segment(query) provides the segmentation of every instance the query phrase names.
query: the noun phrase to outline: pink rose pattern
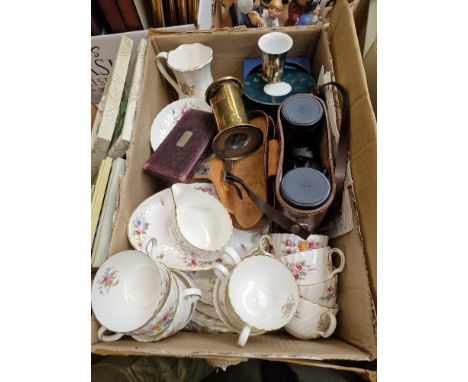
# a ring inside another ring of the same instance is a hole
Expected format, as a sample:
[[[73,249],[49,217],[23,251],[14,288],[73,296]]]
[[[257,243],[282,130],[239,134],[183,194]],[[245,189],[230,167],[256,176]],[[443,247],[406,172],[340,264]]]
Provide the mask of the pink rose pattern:
[[[97,284],[99,284],[99,288],[98,289],[100,294],[108,293],[111,287],[118,285],[119,281],[118,276],[117,278],[118,272],[119,271],[111,267],[106,268],[106,269],[104,274]]]
[[[288,268],[291,272],[296,280],[302,280],[306,277],[308,272],[315,269],[315,268],[312,267],[307,265],[305,260],[300,260],[300,261],[293,263],[288,263],[286,264]]]
[[[184,260],[185,264],[191,267],[202,267],[211,266],[213,265],[213,260],[206,260],[204,261],[197,257],[196,257],[195,253],[190,251],[190,252],[184,254]],[[214,261],[214,263],[222,263],[222,259],[217,257]]]

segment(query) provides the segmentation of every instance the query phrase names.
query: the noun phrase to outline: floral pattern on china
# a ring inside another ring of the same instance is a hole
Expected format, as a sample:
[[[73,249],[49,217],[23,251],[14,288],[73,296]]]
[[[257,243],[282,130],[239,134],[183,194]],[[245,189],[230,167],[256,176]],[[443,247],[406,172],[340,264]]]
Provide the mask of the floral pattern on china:
[[[104,275],[101,278],[98,282],[99,286],[99,293],[101,294],[108,293],[111,287],[118,285],[119,281],[118,276],[117,278],[118,272],[119,271],[113,268],[115,267],[108,267],[105,271]]]
[[[183,98],[168,105],[159,112],[152,124],[150,137],[153,150],[156,150],[157,148],[172,130],[177,123],[189,109],[196,109],[211,112],[211,108],[205,102],[205,101],[199,98]],[[186,91],[192,91],[188,85]]]
[[[287,267],[291,272],[296,280],[302,280],[306,277],[308,272],[317,269],[313,267],[308,265],[307,264],[305,260],[300,260],[300,261],[293,263],[289,263],[285,264]]]
[[[193,85],[188,85],[187,83],[183,82],[180,85],[181,91],[186,95],[190,97],[195,95],[195,89],[194,91],[195,86]]]
[[[169,308],[165,313],[161,319],[161,320],[154,324],[155,325],[151,328],[151,332],[161,333],[162,332],[168,328],[172,321],[177,310]]]
[[[282,305],[281,309],[283,314],[283,318],[284,318],[288,317],[291,313],[291,312],[295,305],[295,299],[293,295],[292,294],[288,296],[286,303]]]
[[[139,250],[143,250],[143,244],[148,238],[153,237],[157,238],[159,251],[156,255],[157,259],[170,268],[185,271],[194,271],[211,269],[218,263],[223,262],[219,257],[211,259],[203,260],[199,258],[195,258],[193,253],[177,249],[170,236],[170,231],[169,218],[172,214],[174,210],[174,205],[170,189],[166,189],[148,198],[137,207],[130,218],[127,230],[128,239],[133,248]],[[247,232],[234,230],[234,234],[231,243],[241,256],[249,253],[256,245],[261,235],[257,232]],[[214,187],[211,183],[194,183],[190,184],[193,188],[217,197]]]
[[[320,300],[328,302],[333,298],[336,297],[336,290],[334,287],[330,286],[331,287],[327,287],[325,291],[325,295],[320,297]]]
[[[134,229],[133,230],[133,235],[136,239],[138,248],[142,249],[143,240],[149,226],[149,223],[145,221],[145,217],[143,216],[137,216],[132,220]]]
[[[295,242],[289,239],[285,239],[287,240],[282,241],[282,243],[286,248],[281,251],[283,256],[284,255],[294,254],[297,253],[302,252],[313,249],[316,249],[320,247],[315,240],[301,240],[297,242]]]

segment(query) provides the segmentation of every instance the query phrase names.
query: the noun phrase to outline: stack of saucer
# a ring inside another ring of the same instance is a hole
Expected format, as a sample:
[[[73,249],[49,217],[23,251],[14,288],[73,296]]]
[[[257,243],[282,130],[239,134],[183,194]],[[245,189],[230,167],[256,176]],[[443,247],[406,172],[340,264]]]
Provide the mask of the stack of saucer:
[[[213,292],[215,283],[217,278],[212,270],[208,270],[204,271],[198,271],[190,272],[190,276],[194,279],[194,283],[201,291],[201,298],[197,305],[189,323],[188,324],[185,329],[187,330],[210,333],[232,333],[234,332],[222,322],[214,307]]]
[[[329,248],[328,243],[328,237],[321,235],[311,235],[306,241],[293,234],[272,234],[261,239],[261,247],[266,251],[270,249],[265,244],[269,241],[273,253],[292,273],[298,286],[300,298],[296,313],[292,320],[285,326],[285,330],[296,338],[305,339],[327,338],[333,334],[337,325],[336,316],[339,310],[337,302],[338,274],[344,269],[345,259],[343,252],[337,248]],[[336,267],[333,260],[336,256],[340,264]]]

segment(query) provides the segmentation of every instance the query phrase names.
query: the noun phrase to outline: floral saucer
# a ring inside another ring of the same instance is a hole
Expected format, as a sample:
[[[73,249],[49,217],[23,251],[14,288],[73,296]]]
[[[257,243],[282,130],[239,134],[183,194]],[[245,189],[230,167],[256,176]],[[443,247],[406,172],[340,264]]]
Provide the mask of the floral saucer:
[[[174,205],[170,188],[167,188],[146,199],[135,209],[130,218],[127,229],[127,233],[129,241],[133,248],[140,250],[144,250],[143,246],[147,239],[151,237],[156,238],[159,248],[166,248],[168,251],[163,251],[159,257],[160,261],[171,269],[186,271],[191,271],[208,270],[213,268],[219,263],[224,263],[220,257],[201,260],[200,257],[188,251],[180,249],[175,245],[170,232],[170,218],[174,212]],[[258,245],[258,242],[261,236],[261,232],[256,231],[252,232],[242,231],[234,228],[231,240],[228,245],[234,248],[238,253],[242,257]],[[203,191],[217,198],[216,192],[212,183],[194,183],[190,185],[195,189]]]
[[[207,105],[203,99],[194,97],[192,98],[184,98],[171,103],[161,110],[155,118],[151,127],[150,139],[153,150],[156,150],[157,148],[172,130],[173,128],[188,109],[194,109],[211,112],[211,107]]]

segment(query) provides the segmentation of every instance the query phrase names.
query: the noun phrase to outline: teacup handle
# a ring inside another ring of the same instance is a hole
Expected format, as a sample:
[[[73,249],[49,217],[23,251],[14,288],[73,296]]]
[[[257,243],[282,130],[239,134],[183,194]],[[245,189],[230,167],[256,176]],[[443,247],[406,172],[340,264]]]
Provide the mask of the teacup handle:
[[[251,331],[251,327],[247,325],[243,327],[239,336],[238,343],[238,344],[240,347],[244,347],[246,344],[250,335]]]
[[[267,256],[273,257],[273,258],[275,257],[272,253],[268,252],[264,249],[264,243],[267,242],[271,246],[269,247],[273,247],[272,243],[272,239],[270,235],[264,235],[260,238],[259,243],[259,248],[262,253]]]
[[[223,257],[226,261],[232,265],[236,265],[237,264],[241,261],[240,257],[235,249],[231,247],[226,247],[225,249],[224,247],[224,252]]]
[[[221,264],[216,264],[214,271],[215,275],[221,280],[223,281],[228,279],[230,274],[229,270],[223,265]]]
[[[192,297],[191,301],[192,303],[198,301],[201,297],[201,290],[198,288],[186,288],[188,289],[184,289],[181,293],[181,298]]]
[[[331,273],[329,277],[330,278],[331,278],[337,274],[342,272],[344,268],[345,264],[345,258],[344,254],[340,249],[336,248],[331,248],[328,254],[330,264],[332,264],[332,257],[334,253],[337,253],[339,255],[340,259],[340,263],[339,267],[334,269]]]
[[[165,68],[161,61],[165,60],[167,64],[168,54],[167,52],[160,52],[156,57],[156,63],[158,68],[161,73],[165,78],[177,92],[179,96],[179,98],[184,98],[185,96],[180,90],[178,85],[168,73]]]
[[[158,243],[156,239],[157,238],[151,237],[146,241],[146,245],[145,247],[147,255],[154,261],[156,261],[156,256],[158,248]]]
[[[108,329],[103,326],[101,326],[98,331],[98,337],[100,341],[109,342],[115,341],[118,340],[124,336],[124,334],[120,333],[116,333],[112,335],[105,335],[104,332],[106,332]]]
[[[327,338],[331,336],[335,330],[337,325],[337,321],[335,316],[332,312],[328,311],[325,313],[329,316],[330,320],[330,323],[328,328],[324,331],[319,331],[318,334],[320,334],[323,338]]]

